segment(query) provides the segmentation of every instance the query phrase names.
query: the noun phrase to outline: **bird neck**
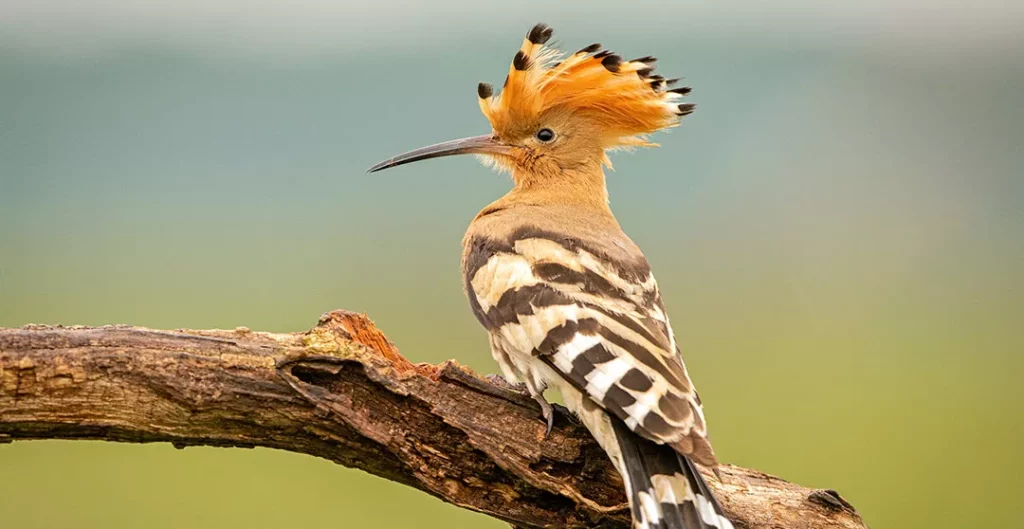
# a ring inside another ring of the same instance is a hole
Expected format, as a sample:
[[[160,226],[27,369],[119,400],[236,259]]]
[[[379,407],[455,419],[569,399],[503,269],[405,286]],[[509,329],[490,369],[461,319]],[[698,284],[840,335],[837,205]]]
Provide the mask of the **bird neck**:
[[[571,169],[561,169],[549,172],[537,172],[518,169],[513,171],[514,188],[501,200],[505,202],[516,202],[540,205],[553,205],[592,208],[610,214],[608,194],[603,170],[599,164]]]

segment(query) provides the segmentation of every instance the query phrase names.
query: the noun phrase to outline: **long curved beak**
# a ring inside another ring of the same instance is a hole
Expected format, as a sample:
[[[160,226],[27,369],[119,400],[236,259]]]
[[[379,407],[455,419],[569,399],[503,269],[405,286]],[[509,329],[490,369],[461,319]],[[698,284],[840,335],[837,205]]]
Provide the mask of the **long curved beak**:
[[[369,168],[367,172],[371,173],[408,163],[439,157],[463,154],[480,154],[507,155],[511,153],[511,146],[501,142],[494,134],[483,135],[453,140],[432,145],[403,153],[381,162]]]

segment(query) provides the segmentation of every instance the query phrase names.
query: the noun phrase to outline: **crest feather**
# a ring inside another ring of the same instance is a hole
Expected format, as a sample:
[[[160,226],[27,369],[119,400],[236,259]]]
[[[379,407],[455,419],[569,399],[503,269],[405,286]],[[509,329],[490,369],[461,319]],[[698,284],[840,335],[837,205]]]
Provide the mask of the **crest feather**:
[[[481,109],[496,131],[512,130],[533,125],[549,110],[567,110],[590,121],[600,130],[603,144],[606,149],[621,147],[655,146],[646,140],[647,135],[679,124],[681,116],[693,113],[694,105],[680,103],[680,99],[689,93],[689,87],[668,89],[676,80],[666,81],[662,76],[653,74],[656,58],[648,56],[628,61],[608,50],[602,50],[600,44],[592,44],[566,57],[558,50],[546,45],[552,35],[552,29],[542,23],[531,29],[514,58],[501,93],[496,95],[490,90],[479,89]]]

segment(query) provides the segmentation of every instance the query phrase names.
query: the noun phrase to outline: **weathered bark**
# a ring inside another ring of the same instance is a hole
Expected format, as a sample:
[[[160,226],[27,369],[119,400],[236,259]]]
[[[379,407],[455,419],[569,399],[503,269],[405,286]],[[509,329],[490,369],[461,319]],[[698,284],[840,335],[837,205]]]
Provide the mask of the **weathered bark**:
[[[276,448],[318,456],[423,490],[453,504],[485,513],[522,527],[628,527],[628,516],[619,478],[588,432],[561,410],[548,439],[537,406],[530,398],[485,380],[451,360],[440,365],[410,364],[365,316],[339,311],[326,314],[315,328],[305,333],[275,334],[238,329],[233,331],[159,330],[122,326],[96,328],[39,326],[0,330],[0,443],[20,439],[96,439],[127,442],[170,442],[179,447],[198,445]],[[859,514],[833,491],[810,490],[762,473],[727,465],[721,469],[725,485],[708,474],[709,482],[738,528],[865,528]]]

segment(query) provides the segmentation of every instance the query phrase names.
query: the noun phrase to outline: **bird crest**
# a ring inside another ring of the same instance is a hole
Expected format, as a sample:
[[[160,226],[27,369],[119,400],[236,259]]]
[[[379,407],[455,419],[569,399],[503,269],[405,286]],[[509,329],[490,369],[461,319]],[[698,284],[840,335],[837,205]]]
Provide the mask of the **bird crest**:
[[[480,108],[498,135],[515,135],[521,131],[528,131],[549,112],[564,112],[586,121],[598,131],[601,147],[605,149],[657,145],[646,140],[649,134],[678,125],[681,117],[693,112],[695,105],[679,101],[691,91],[689,87],[671,88],[679,79],[667,79],[653,73],[656,58],[649,56],[628,61],[595,43],[567,56],[547,44],[554,31],[544,24],[538,24],[530,30],[513,60],[502,91],[496,94],[490,84],[480,83],[478,90]]]

